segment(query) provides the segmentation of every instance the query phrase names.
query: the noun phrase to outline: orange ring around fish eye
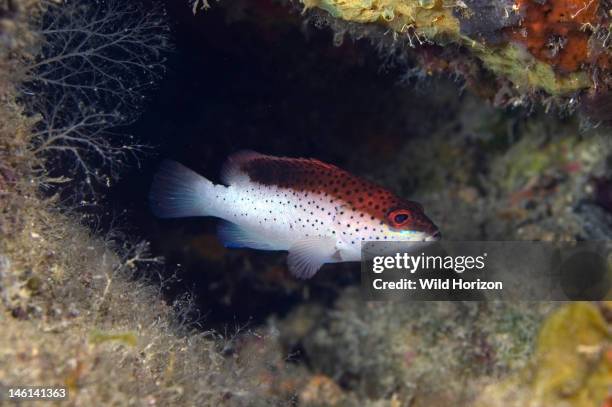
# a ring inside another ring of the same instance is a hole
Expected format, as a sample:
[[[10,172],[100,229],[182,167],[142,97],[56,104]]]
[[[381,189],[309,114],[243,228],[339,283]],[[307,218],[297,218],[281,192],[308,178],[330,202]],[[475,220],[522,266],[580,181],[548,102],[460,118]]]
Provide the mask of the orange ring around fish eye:
[[[387,216],[387,217],[392,227],[400,227],[405,225],[411,218],[411,214],[409,210],[403,209],[391,210]]]

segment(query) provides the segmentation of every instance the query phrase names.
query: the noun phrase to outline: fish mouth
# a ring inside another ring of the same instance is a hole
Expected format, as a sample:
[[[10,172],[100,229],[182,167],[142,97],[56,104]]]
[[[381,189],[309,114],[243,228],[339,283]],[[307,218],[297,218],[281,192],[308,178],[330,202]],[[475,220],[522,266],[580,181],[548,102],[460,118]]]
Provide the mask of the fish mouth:
[[[424,241],[428,241],[430,242],[437,241],[441,240],[441,234],[439,230],[438,230],[431,235],[422,240]]]

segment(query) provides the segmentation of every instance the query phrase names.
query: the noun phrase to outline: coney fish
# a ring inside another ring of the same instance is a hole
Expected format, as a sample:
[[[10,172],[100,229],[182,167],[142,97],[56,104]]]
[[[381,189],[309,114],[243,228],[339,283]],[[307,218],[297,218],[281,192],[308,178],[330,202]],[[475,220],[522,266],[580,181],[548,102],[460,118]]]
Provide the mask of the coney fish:
[[[222,184],[216,184],[178,163],[166,160],[155,177],[150,194],[151,207],[155,215],[162,218],[212,216],[225,220],[219,225],[218,236],[226,247],[244,247],[262,250],[288,250],[288,269],[299,278],[311,278],[325,263],[361,261],[361,243],[367,241],[438,241],[440,234],[437,227],[424,213],[423,207],[415,202],[404,200],[380,186],[349,173],[335,166],[315,159],[276,157],[243,150],[230,156],[223,167],[221,175]]]

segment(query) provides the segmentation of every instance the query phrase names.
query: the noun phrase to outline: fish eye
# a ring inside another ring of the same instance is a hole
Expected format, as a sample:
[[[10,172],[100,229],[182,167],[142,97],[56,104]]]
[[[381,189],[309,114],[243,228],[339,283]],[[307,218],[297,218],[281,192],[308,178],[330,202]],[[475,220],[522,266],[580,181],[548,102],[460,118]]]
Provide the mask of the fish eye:
[[[401,224],[407,220],[409,215],[401,213],[403,214],[399,214],[395,215],[394,219],[395,223],[400,224]]]
[[[412,219],[413,215],[410,209],[402,208],[394,209],[390,210],[387,214],[387,221],[392,228],[403,228]]]
[[[398,228],[403,226],[411,219],[411,215],[409,211],[405,209],[396,209],[387,214],[387,218],[392,227]]]

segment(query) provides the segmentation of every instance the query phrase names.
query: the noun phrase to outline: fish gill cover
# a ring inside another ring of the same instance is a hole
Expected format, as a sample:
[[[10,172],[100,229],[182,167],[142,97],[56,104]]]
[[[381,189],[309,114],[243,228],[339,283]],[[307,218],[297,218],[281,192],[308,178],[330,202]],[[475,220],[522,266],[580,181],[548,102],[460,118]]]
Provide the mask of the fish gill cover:
[[[409,212],[389,212],[388,222],[404,223],[420,207],[450,241],[490,240],[605,241],[612,237],[612,149],[609,126],[609,2],[600,1],[310,1],[158,2],[16,0],[0,3],[0,319],[0,399],[10,386],[63,386],[69,394],[59,405],[350,406],[524,406],[606,406],[610,404],[610,302],[436,302],[420,303],[364,302],[358,290],[358,263],[329,264],[307,281],[297,280],[288,272],[286,254],[222,247],[214,220],[198,218],[158,220],[148,208],[147,195],[162,160],[176,160],[217,184],[223,184],[223,163],[230,154],[246,148],[277,157],[305,157],[327,162],[414,203]],[[252,175],[262,181],[270,181],[270,171]],[[553,114],[554,106],[565,109],[565,116]],[[580,106],[589,119],[571,112]]]

